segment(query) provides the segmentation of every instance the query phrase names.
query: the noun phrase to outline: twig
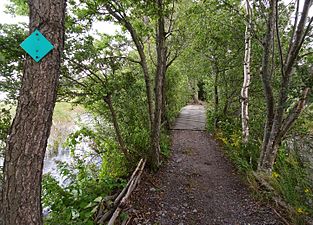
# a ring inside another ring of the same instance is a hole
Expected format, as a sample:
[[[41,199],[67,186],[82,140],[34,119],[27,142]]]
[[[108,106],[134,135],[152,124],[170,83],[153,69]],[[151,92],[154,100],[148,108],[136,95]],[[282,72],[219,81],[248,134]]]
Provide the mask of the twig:
[[[272,209],[277,216],[287,225],[291,225],[290,224],[284,217],[279,214],[281,213],[278,213],[273,207]]]
[[[127,200],[132,192],[135,188],[138,183],[139,183],[141,175],[143,171],[146,161],[146,160],[141,159],[139,163],[130,180],[129,186],[128,187],[127,192],[118,205],[118,206],[112,216],[108,223],[108,225],[114,225],[114,223],[117,218],[122,210],[122,208],[126,203]],[[136,177],[136,175],[137,171],[138,173]]]
[[[109,218],[110,218],[110,217],[114,212],[114,208],[111,209],[104,214],[98,222],[98,224],[104,224],[105,221]]]
[[[129,217],[123,221],[122,224],[123,225],[128,225],[130,223],[131,219],[131,217]]]
[[[113,225],[115,221],[119,215],[122,210],[122,209],[130,195],[135,188],[138,183],[139,183],[141,175],[143,171],[145,166],[146,160],[142,159],[141,159],[138,164],[127,184],[119,194],[120,195],[113,195],[117,198],[114,201],[112,208],[110,209],[98,220],[98,215],[96,220],[98,224],[102,224],[110,218],[108,225]],[[105,199],[107,200],[112,199],[112,196],[110,196]],[[129,224],[126,220],[126,224]]]
[[[142,165],[143,159],[141,159],[138,164],[136,168],[131,177],[126,186],[120,193],[114,202],[114,205],[117,205],[120,201],[124,195],[131,183],[140,167],[141,163]]]

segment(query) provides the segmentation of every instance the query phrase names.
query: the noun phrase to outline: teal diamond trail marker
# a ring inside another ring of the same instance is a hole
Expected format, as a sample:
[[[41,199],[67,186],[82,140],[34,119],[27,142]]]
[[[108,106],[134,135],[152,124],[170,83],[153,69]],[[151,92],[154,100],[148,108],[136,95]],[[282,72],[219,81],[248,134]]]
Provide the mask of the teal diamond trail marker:
[[[54,47],[39,31],[39,30],[36,29],[30,36],[23,41],[20,45],[36,62],[38,62],[50,52]]]

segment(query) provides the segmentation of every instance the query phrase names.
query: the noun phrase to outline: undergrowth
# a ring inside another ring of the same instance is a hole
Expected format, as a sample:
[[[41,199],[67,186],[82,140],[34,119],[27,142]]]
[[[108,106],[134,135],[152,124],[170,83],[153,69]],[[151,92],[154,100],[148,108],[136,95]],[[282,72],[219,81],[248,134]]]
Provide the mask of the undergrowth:
[[[297,153],[297,149],[293,149],[292,151],[287,151],[285,145],[281,145],[271,177],[268,178],[270,185],[274,188],[275,192],[270,194],[260,193],[254,176],[252,175],[257,169],[258,158],[259,158],[261,145],[260,138],[251,136],[248,144],[243,144],[241,140],[241,131],[239,121],[230,120],[225,118],[219,124],[219,128],[213,131],[211,126],[209,126],[214,133],[216,138],[222,143],[226,154],[235,165],[240,172],[245,175],[253,190],[258,190],[258,192],[255,192],[256,197],[260,197],[271,203],[274,201],[269,198],[275,194],[280,195],[283,200],[294,209],[293,212],[289,212],[289,218],[293,224],[306,224],[305,220],[309,217],[313,217],[313,186],[308,177],[308,171],[305,165],[301,162]],[[212,115],[208,115],[208,120],[211,125],[212,122]]]
[[[45,220],[45,224],[79,224],[83,225],[94,224],[94,216],[100,206],[100,203],[103,197],[111,195],[118,190],[123,188],[127,182],[126,178],[128,174],[125,165],[125,160],[119,151],[115,143],[106,140],[104,150],[100,152],[92,152],[84,155],[72,153],[72,162],[58,162],[58,170],[61,176],[61,181],[49,174],[44,175],[42,186],[43,190],[42,199],[43,206],[46,214]]]

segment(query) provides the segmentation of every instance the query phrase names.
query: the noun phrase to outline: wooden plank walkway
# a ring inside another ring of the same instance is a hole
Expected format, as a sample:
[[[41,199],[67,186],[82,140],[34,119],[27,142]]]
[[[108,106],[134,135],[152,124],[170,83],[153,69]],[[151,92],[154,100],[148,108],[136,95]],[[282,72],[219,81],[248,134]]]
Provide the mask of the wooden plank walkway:
[[[184,107],[183,107],[178,118],[177,118],[176,122],[173,127],[170,128],[173,130],[193,130],[202,131],[206,130],[206,111],[204,106],[200,105],[188,105]]]

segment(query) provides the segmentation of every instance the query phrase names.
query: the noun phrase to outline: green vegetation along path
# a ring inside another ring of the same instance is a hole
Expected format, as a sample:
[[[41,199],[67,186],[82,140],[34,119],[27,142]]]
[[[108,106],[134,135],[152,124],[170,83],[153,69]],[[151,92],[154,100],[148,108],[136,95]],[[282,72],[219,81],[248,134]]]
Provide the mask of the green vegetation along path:
[[[181,113],[171,133],[172,142],[171,149],[171,156],[169,160],[160,170],[157,174],[153,175],[145,173],[142,178],[142,182],[134,193],[130,202],[128,213],[132,218],[131,224],[137,224],[186,225],[192,225],[251,224],[255,225],[262,224],[267,225],[274,224],[276,225],[283,224],[273,209],[255,200],[251,195],[247,187],[241,180],[235,169],[224,155],[216,141],[205,131],[203,131],[203,122],[205,122],[205,111],[203,106],[188,106],[182,109]]]

